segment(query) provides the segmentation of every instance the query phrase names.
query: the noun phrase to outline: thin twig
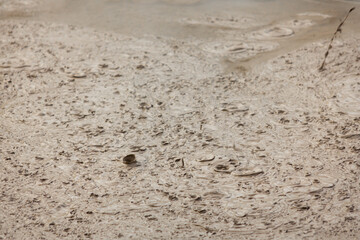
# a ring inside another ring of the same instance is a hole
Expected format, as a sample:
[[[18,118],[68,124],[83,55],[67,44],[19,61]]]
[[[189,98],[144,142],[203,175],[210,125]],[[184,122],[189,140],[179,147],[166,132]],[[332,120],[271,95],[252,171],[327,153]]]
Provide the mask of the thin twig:
[[[335,37],[338,32],[341,33],[342,29],[341,28],[347,19],[350,13],[354,10],[355,10],[355,7],[354,7],[350,9],[345,17],[342,21],[337,28],[330,41],[327,51],[326,51],[324,59],[322,64],[320,68],[318,69],[321,71],[323,71],[325,66],[326,59],[329,54],[330,49],[332,48],[332,44]]]

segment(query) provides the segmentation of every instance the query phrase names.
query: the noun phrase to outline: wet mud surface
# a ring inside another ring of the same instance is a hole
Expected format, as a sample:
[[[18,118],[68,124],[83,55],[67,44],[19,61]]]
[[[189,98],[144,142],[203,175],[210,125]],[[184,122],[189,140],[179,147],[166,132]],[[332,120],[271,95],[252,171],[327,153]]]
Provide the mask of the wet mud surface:
[[[323,72],[318,70],[327,47],[328,40],[314,41],[258,64],[243,65],[243,60],[280,47],[283,39],[289,39],[300,31],[328,18],[322,14],[306,12],[267,26],[248,20],[251,30],[234,35],[233,29],[241,29],[238,23],[244,20],[204,16],[192,20],[181,18],[179,23],[203,25],[226,30],[222,41],[197,39],[189,40],[151,36],[141,38],[85,27],[31,20],[18,19],[0,20],[0,104],[0,239],[279,239],[358,239],[360,232],[359,220],[360,124],[360,52],[358,35],[344,35],[335,41]],[[229,66],[242,71],[229,71]]]

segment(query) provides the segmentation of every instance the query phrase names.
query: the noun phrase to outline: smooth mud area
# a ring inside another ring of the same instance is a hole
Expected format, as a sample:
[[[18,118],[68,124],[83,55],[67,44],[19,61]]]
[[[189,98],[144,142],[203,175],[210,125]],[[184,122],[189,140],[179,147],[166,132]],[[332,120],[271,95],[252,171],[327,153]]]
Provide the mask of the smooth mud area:
[[[358,28],[360,5],[358,1],[315,1],[155,0],[0,0],[0,239],[293,239],[360,239],[360,35]],[[355,7],[332,41],[334,33],[351,7]],[[325,67],[320,71],[326,53]]]
[[[106,31],[112,31],[122,34],[138,37],[154,36],[177,39],[196,43],[206,51],[213,53],[216,57],[223,56],[223,61],[230,63],[230,70],[249,69],[253,66],[317,40],[331,38],[335,27],[346,12],[353,6],[352,2],[304,0],[297,1],[279,0],[259,0],[255,1],[243,0],[227,0],[223,1],[215,0],[136,0],[132,1],[114,0],[61,0],[42,7],[47,10],[31,16],[30,19],[64,23],[80,26],[84,26]],[[354,13],[347,23],[347,31],[357,32],[360,13]]]

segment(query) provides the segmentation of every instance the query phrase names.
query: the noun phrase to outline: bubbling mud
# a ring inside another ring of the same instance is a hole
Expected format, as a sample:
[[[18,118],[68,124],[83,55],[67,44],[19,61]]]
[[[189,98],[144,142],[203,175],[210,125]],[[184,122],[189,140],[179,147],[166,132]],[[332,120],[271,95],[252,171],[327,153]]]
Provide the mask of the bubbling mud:
[[[360,166],[360,112],[359,79],[360,61],[359,34],[354,34],[358,14],[354,13],[344,27],[341,35],[334,42],[323,72],[319,70],[329,39],[348,4],[331,1],[237,1],[87,0],[67,0],[54,5],[28,5],[25,15],[1,15],[0,37],[0,239],[281,239],[358,239],[360,232],[359,184]],[[11,6],[43,0],[0,0],[1,14],[24,10]]]

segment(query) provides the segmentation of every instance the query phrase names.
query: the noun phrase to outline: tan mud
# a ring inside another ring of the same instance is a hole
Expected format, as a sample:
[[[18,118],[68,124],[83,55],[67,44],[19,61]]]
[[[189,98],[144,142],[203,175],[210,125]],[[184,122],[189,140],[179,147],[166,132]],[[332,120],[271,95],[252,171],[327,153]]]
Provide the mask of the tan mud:
[[[351,30],[344,27],[344,35],[337,39],[327,61],[325,71],[318,72],[328,40],[317,40],[297,49],[252,66],[250,71],[224,73],[223,58],[234,59],[233,65],[240,65],[236,61],[259,54],[265,42],[275,47],[283,44],[272,36],[255,40],[253,32],[262,33],[273,27],[287,26],[300,35],[292,20],[286,19],[267,26],[262,25],[240,34],[230,42],[231,30],[222,38],[177,40],[169,37],[131,37],[111,31],[102,31],[91,28],[23,19],[0,21],[0,103],[0,239],[326,239],[358,239],[359,235],[360,111],[359,82],[360,62],[359,35],[350,35]],[[316,26],[301,23],[301,30]],[[311,21],[323,21],[323,16]]]

